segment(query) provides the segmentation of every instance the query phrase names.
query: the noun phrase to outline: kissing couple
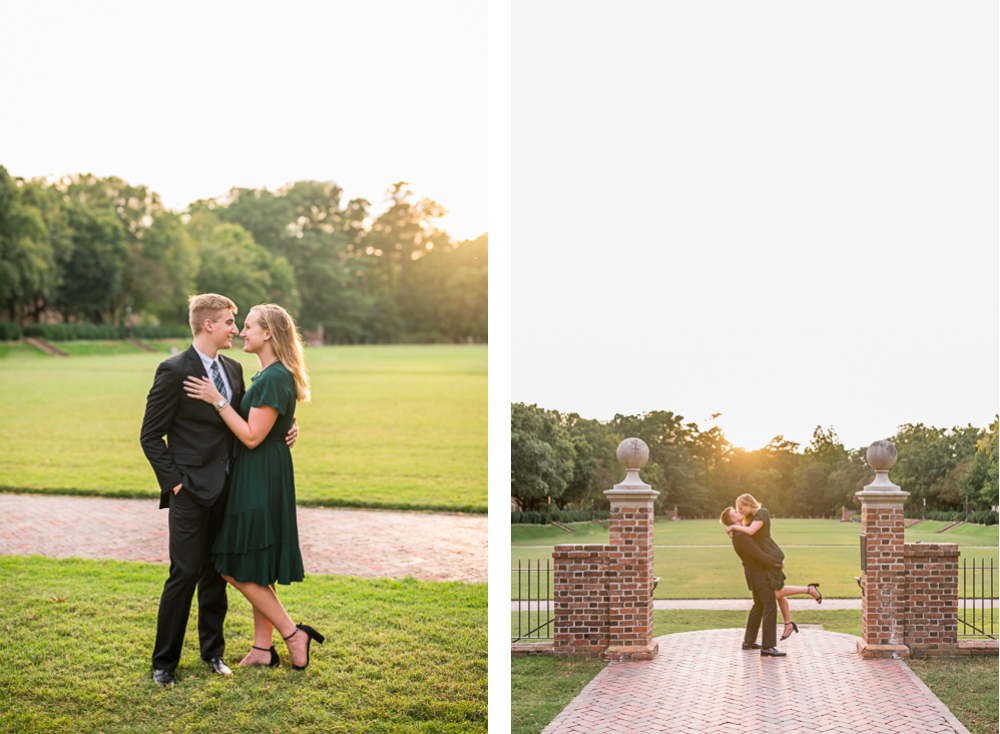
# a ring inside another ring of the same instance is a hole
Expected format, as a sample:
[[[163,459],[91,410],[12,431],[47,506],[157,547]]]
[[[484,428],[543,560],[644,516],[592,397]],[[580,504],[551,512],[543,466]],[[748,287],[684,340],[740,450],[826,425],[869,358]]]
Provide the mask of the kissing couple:
[[[777,609],[780,605],[785,625],[781,641],[800,631],[792,619],[787,597],[808,594],[818,603],[822,603],[822,594],[818,591],[819,583],[810,583],[803,587],[785,585],[784,553],[771,536],[771,518],[768,510],[749,494],[742,494],[737,498],[736,508],[728,507],[721,512],[720,521],[724,526],[742,563],[747,584],[753,595],[753,605],[749,614],[742,646],[742,650],[760,650],[761,657],[783,657],[787,654],[776,649],[777,639],[776,625]],[[760,644],[755,641],[763,624],[762,640]]]
[[[291,316],[280,305],[264,304],[251,307],[241,332],[236,325],[237,305],[225,296],[205,293],[189,298],[189,318],[193,339],[191,347],[159,364],[148,396],[140,437],[142,448],[155,473],[161,492],[160,509],[168,509],[170,569],[160,600],[152,662],[154,683],[164,688],[173,688],[194,592],[198,592],[198,630],[201,657],[218,675],[233,675],[223,658],[225,651],[223,627],[228,607],[227,583],[239,590],[252,605],[255,642],[241,664],[277,667],[281,660],[273,645],[273,629],[284,639],[294,671],[308,667],[311,641],[322,643],[325,638],[310,626],[294,623],[276,596],[276,583],[285,585],[305,579],[298,539],[293,468],[291,449],[297,439],[296,402],[310,400],[310,385],[301,337]],[[244,340],[243,351],[258,356],[259,370],[246,391],[241,363],[218,352],[230,348],[237,332]]]

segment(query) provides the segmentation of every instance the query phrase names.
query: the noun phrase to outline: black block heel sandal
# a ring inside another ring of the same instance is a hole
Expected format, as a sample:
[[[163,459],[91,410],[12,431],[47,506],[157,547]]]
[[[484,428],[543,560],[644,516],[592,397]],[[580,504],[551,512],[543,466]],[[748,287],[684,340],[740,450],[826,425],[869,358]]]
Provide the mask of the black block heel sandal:
[[[278,667],[280,663],[280,658],[273,645],[267,649],[255,646],[252,646],[253,649],[262,651],[269,652],[271,657],[267,667],[274,668]]]
[[[823,597],[821,592],[819,592],[818,587],[821,585],[818,583],[811,583],[807,584],[807,588],[812,587],[816,587],[818,597],[815,597],[815,599],[818,604],[822,604]]]
[[[308,637],[306,650],[307,658],[305,665],[299,666],[292,664],[293,671],[303,671],[309,666],[309,659],[311,642],[314,640],[319,644],[323,644],[325,637],[309,625],[296,625],[296,631],[287,637],[283,638],[286,641],[296,634],[300,631],[304,632]]]

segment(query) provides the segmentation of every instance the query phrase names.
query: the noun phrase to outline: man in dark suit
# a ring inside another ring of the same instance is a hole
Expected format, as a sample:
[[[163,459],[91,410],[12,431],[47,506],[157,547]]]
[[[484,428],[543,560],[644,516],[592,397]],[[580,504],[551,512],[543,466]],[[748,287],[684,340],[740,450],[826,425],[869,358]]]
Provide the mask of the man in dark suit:
[[[735,531],[732,535],[733,547],[742,562],[748,587],[752,592],[754,602],[749,614],[742,649],[759,649],[762,657],[781,657],[787,654],[776,650],[777,635],[776,630],[777,607],[776,599],[765,572],[770,568],[782,568],[784,561],[771,556],[760,549],[749,535]],[[740,523],[744,517],[732,508],[727,508],[720,519],[726,526]],[[763,623],[762,645],[756,643],[757,633]]]
[[[140,437],[142,448],[154,471],[161,490],[160,509],[169,508],[169,539],[170,571],[161,596],[152,661],[154,682],[167,689],[173,686],[195,588],[198,593],[198,626],[201,656],[219,675],[232,675],[222,658],[226,647],[222,630],[227,609],[226,583],[212,565],[210,552],[225,512],[234,437],[218,413],[229,403],[238,406],[245,392],[241,363],[218,353],[231,347],[233,337],[240,332],[235,324],[236,305],[228,298],[213,293],[190,297],[190,321],[194,341],[189,349],[160,363],[148,396]],[[188,376],[211,377],[227,400],[216,406],[186,397],[182,384]],[[298,429],[294,424],[287,443],[294,444]]]

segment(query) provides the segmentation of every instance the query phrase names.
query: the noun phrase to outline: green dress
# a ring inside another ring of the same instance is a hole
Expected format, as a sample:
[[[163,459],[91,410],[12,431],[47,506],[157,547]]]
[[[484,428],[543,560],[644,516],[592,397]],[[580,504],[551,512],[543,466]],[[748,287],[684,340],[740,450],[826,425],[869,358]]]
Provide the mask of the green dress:
[[[767,554],[784,561],[785,556],[782,550],[772,538],[770,534],[771,520],[769,511],[764,508],[759,508],[753,517],[753,521],[760,520],[764,523],[752,537],[760,549]],[[783,588],[786,576],[781,569],[767,569],[768,580],[772,589],[779,590]]]
[[[304,580],[304,569],[298,539],[293,465],[290,449],[284,440],[292,424],[296,403],[295,380],[281,362],[275,362],[254,376],[238,410],[245,421],[252,407],[270,406],[278,410],[278,418],[265,440],[252,450],[236,439],[228,501],[221,528],[212,548],[212,560],[218,572],[240,581],[268,585],[276,582],[284,585]]]

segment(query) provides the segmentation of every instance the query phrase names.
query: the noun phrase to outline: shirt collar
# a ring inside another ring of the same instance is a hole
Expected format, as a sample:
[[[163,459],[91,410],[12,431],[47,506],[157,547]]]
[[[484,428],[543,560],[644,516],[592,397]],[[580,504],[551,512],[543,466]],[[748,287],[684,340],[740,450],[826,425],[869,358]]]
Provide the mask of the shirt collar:
[[[219,360],[217,355],[216,360],[212,360],[195,347],[192,344],[192,346],[201,359],[206,372],[206,374],[210,374],[210,368],[213,361],[219,361],[220,369],[222,369],[222,365],[221,360]]]

